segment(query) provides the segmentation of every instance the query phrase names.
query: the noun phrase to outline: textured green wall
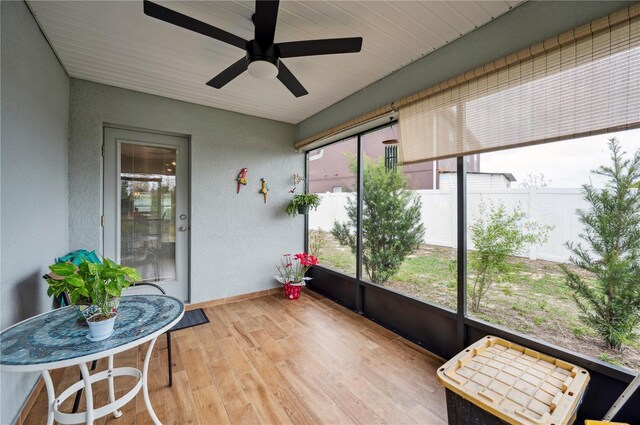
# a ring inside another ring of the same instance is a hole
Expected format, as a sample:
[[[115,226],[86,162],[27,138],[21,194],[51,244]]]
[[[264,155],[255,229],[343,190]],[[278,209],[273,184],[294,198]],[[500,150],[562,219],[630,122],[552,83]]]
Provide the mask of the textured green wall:
[[[11,2],[1,1],[1,20],[1,239],[0,328],[4,329],[24,319],[51,309],[52,303],[46,292],[46,286],[41,277],[55,258],[66,253],[68,247],[67,216],[67,140],[69,80],[37,26],[24,2]],[[0,377],[0,424],[11,424],[40,374],[13,373],[3,372]]]

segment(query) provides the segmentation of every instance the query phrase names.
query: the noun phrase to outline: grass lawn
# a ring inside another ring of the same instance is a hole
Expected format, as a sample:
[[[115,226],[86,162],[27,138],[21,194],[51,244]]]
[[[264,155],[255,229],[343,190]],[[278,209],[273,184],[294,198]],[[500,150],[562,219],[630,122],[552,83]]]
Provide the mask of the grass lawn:
[[[628,346],[621,351],[610,351],[596,334],[582,322],[571,291],[564,283],[563,275],[558,264],[550,261],[513,258],[523,265],[517,281],[494,284],[484,298],[481,309],[476,313],[469,311],[469,315],[549,342],[617,365],[640,371],[640,345]],[[416,253],[404,260],[398,272],[383,286],[419,299],[455,310],[457,295],[455,270],[450,267],[455,255],[455,249],[425,245]],[[349,249],[341,246],[327,232],[323,232],[319,258],[321,265],[355,276],[356,259]],[[582,270],[574,269],[588,279]]]

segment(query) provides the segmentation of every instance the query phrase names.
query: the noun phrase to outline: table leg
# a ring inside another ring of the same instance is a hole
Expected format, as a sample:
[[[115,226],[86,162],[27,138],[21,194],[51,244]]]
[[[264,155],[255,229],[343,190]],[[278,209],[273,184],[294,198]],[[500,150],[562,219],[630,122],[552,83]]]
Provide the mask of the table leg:
[[[113,355],[108,356],[108,367],[109,373],[108,377],[109,399],[109,403],[113,403],[115,400],[114,379],[112,373],[114,368],[113,359]],[[113,412],[116,419],[122,416],[122,412],[120,410],[116,410]]]
[[[85,388],[86,406],[86,425],[93,425],[94,414],[93,403],[93,397],[91,384],[90,379],[90,373],[85,362],[78,364],[84,381]]]
[[[157,340],[157,336],[150,341],[145,358],[142,375],[143,385],[143,394],[146,407],[155,425],[162,425],[155,413],[151,404],[150,399],[148,392],[148,374],[149,364],[154,346]]]
[[[53,410],[54,405],[57,401],[55,396],[55,392],[51,377],[48,370],[42,370],[41,373],[46,387],[48,399],[48,404],[47,425],[53,425],[54,415],[54,408]]]

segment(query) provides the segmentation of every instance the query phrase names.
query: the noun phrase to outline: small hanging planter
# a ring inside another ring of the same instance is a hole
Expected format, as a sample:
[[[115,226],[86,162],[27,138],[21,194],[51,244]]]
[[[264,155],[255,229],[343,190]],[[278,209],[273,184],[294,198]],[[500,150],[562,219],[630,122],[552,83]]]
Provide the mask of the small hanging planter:
[[[288,204],[285,211],[290,216],[295,216],[298,214],[308,214],[310,209],[312,208],[315,210],[320,205],[321,199],[319,195],[314,193],[307,193],[303,194],[294,195],[292,200]]]

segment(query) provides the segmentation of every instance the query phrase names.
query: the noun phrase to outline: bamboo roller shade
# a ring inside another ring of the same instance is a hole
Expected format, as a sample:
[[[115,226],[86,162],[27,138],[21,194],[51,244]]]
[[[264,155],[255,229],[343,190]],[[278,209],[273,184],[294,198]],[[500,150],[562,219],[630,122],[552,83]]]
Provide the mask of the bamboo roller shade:
[[[638,84],[640,25],[640,2],[626,8],[494,61],[381,107],[296,143],[294,147],[303,149],[313,143],[374,120],[400,108],[401,159],[407,163],[454,156],[459,154],[496,149],[503,145],[487,144],[485,132],[489,131],[494,138],[499,130],[509,135],[508,145],[534,143],[542,140],[521,137],[529,132],[531,128],[549,122],[554,123],[543,127],[553,127],[559,130],[542,132],[543,140],[558,140],[558,134],[585,126],[567,125],[568,117],[549,111],[548,105],[556,105],[558,88],[566,95],[552,111],[563,110],[571,103],[572,114],[581,121],[597,118],[604,108],[606,116],[613,102],[608,100],[586,118],[580,107],[591,90],[596,95],[589,106],[606,98],[611,89],[618,95],[624,95],[626,113],[615,112],[626,122],[607,129],[627,128],[638,125],[638,96],[628,95],[633,90],[640,92]],[[601,59],[616,56],[608,65],[625,67],[617,72],[607,71]],[[485,133],[475,134],[481,121],[493,121],[496,125],[483,128]],[[505,112],[513,111],[514,105],[506,101],[516,102],[516,106],[523,106],[509,117]],[[612,79],[624,76],[623,84],[616,85]],[[513,124],[515,115],[525,119],[518,120],[515,131]],[[592,133],[595,127],[602,129],[603,123],[597,123],[587,133]],[[543,85],[545,96],[539,95]],[[566,77],[568,71],[573,74],[571,78]],[[535,111],[533,117],[524,115]],[[502,115],[495,115],[497,111],[503,111]],[[482,114],[481,105],[486,108]]]

